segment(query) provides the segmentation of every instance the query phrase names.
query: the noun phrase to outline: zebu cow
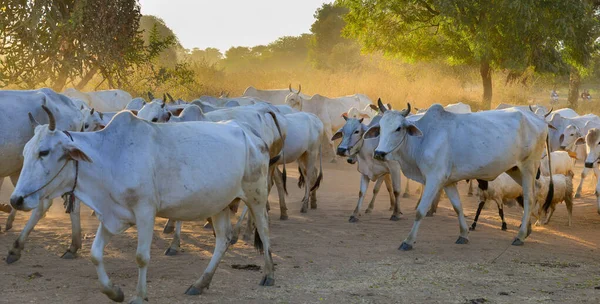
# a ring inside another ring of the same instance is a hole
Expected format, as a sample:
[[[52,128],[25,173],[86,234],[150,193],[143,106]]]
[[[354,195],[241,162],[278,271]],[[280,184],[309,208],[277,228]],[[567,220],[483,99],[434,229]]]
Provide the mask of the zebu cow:
[[[65,130],[76,131],[80,130],[82,126],[82,114],[77,106],[70,99],[47,88],[37,90],[25,91],[0,91],[0,140],[0,156],[0,186],[5,177],[10,177],[13,185],[17,184],[23,163],[23,150],[26,144],[34,136],[35,121],[47,123],[48,119],[41,105],[55,112],[60,119],[59,126]],[[6,262],[10,264],[19,259],[29,234],[37,223],[43,216],[52,203],[50,199],[44,198],[38,202],[39,207],[31,215],[25,227],[9,251]],[[78,201],[73,211],[70,215],[72,226],[72,243],[62,258],[73,258],[81,245],[80,219],[78,209]],[[11,230],[16,213],[14,209],[7,219],[6,230]]]
[[[359,94],[335,98],[330,98],[317,94],[309,98],[304,98],[296,92],[291,92],[286,98],[286,104],[295,109],[301,111],[315,114],[323,123],[326,137],[334,156],[336,152],[334,145],[328,140],[333,137],[333,132],[335,132],[346,123],[342,114],[352,107],[363,109],[372,103],[365,95]],[[331,161],[335,161],[335,157]]]
[[[125,296],[120,288],[111,282],[105,270],[103,252],[111,237],[124,231],[133,225],[137,225],[138,243],[136,256],[139,272],[136,295],[130,303],[142,303],[147,297],[146,279],[155,218],[162,217],[180,220],[194,220],[212,217],[216,236],[215,250],[209,264],[200,278],[186,290],[187,295],[199,295],[209,286],[217,266],[229,245],[231,236],[230,207],[242,200],[251,209],[257,228],[254,247],[264,252],[265,275],[259,284],[269,286],[274,285],[274,265],[271,257],[268,222],[266,210],[267,196],[268,148],[263,141],[234,122],[224,123],[197,122],[180,124],[154,124],[137,118],[127,110],[116,115],[103,131],[87,133],[69,133],[56,129],[54,124],[38,127],[23,151],[25,158],[22,174],[11,197],[11,205],[18,210],[32,210],[42,197],[56,197],[70,190],[97,213],[100,223],[91,250],[92,261],[96,267],[102,291],[113,301],[122,302]],[[140,158],[140,150],[147,152]]]
[[[470,105],[459,102],[460,103],[449,104],[443,108],[447,111],[454,113],[472,113]],[[416,108],[415,106],[415,110],[417,111],[417,114],[424,113],[428,110],[428,108],[422,109]]]
[[[569,125],[572,125],[576,127],[580,130],[584,128],[586,123],[589,121],[600,123],[600,118],[593,114],[589,114],[572,118],[565,118],[559,114],[555,114],[550,117],[549,123],[557,129],[555,130],[550,130],[550,145],[552,152],[560,149],[562,144],[561,143],[562,140],[561,135],[563,135]]]
[[[399,201],[401,184],[401,171],[400,164],[396,161],[382,161],[373,159],[373,153],[378,144],[379,138],[363,139],[363,134],[368,130],[367,126],[363,124],[363,118],[358,119],[354,118],[346,118],[346,124],[338,131],[334,135],[331,140],[342,139],[337,149],[337,155],[344,157],[348,157],[348,162],[353,163],[358,162],[357,170],[361,173],[361,179],[359,197],[356,207],[348,222],[358,222],[361,208],[370,181],[375,181],[373,196],[368,208],[364,213],[370,213],[374,207],[374,202],[382,182],[385,181],[390,198],[390,210],[394,210],[390,220],[398,222],[400,213]]]
[[[73,88],[69,88],[62,93],[68,97],[81,99],[87,103],[90,108],[94,108],[98,111],[105,112],[112,112],[119,111],[125,108],[128,103],[132,100],[132,96],[127,92],[120,90],[107,90],[91,92],[87,92],[87,93],[79,91]]]
[[[582,129],[575,125],[568,125],[560,136],[560,148],[576,155],[577,160],[581,160],[585,161],[587,157],[587,150],[585,146],[585,137],[592,128],[600,129],[600,122],[595,120],[591,120],[586,122]],[[591,169],[585,166],[581,174],[581,178],[575,194],[575,198],[581,197],[581,193],[584,181]],[[592,168],[596,176],[600,176],[600,172],[598,169],[598,162],[596,162]],[[575,143],[579,142],[579,144]]]
[[[244,92],[242,96],[247,97],[254,97],[259,99],[270,103],[274,105],[282,105],[286,104],[286,98],[288,94],[293,92],[290,84],[288,89],[263,90],[257,89],[250,85]],[[301,87],[300,84],[297,93],[304,98],[309,98],[310,96],[301,93]]]
[[[379,160],[398,160],[406,177],[425,184],[420,205],[417,209],[415,222],[409,235],[400,246],[400,250],[409,250],[413,248],[420,223],[435,197],[443,187],[458,216],[460,233],[457,244],[468,244],[468,230],[456,185],[458,181],[469,179],[480,179],[482,184],[493,179],[505,172],[522,185],[524,194],[524,211],[521,228],[512,245],[522,245],[531,230],[530,216],[534,190],[534,182],[548,133],[547,123],[533,113],[511,109],[464,114],[447,113],[439,103],[431,106],[421,119],[410,123],[406,118],[410,112],[410,103],[405,111],[386,111],[379,99],[378,104],[384,113],[379,126],[371,127],[365,134],[365,139],[381,136],[373,157]]]
[[[600,159],[600,129],[593,128],[588,131],[586,135],[585,140],[581,139],[581,138],[577,140],[577,144],[585,144],[586,148],[587,156],[585,162],[585,168],[589,169],[593,168],[596,174],[597,178],[597,182],[595,190],[595,193],[597,201],[598,210],[598,214],[600,214],[600,173],[598,169],[598,162]],[[550,206],[548,203],[548,205],[544,205],[544,209],[547,211]],[[580,190],[578,188],[578,193]]]
[[[83,131],[87,132],[100,130],[106,126],[109,122],[118,112],[101,112],[94,109],[82,108],[81,110],[83,114],[84,118]],[[130,110],[135,113],[136,113],[145,105],[146,101],[142,98],[138,98],[132,99],[127,105],[125,109]]]

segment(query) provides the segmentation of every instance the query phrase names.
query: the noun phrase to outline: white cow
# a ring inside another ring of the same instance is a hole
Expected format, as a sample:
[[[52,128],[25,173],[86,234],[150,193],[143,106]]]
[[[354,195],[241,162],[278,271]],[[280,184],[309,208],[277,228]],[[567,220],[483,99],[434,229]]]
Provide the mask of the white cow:
[[[358,162],[357,170],[361,173],[361,179],[359,197],[356,207],[348,222],[359,222],[358,218],[368,187],[370,181],[376,181],[373,192],[373,197],[365,213],[370,213],[374,207],[374,202],[382,182],[385,181],[390,198],[390,208],[393,212],[390,220],[394,221],[398,221],[401,213],[399,203],[401,184],[401,171],[400,164],[396,161],[384,161],[372,159],[373,153],[379,142],[379,138],[363,139],[363,134],[368,130],[367,126],[363,124],[363,118],[358,119],[354,118],[346,118],[346,124],[339,130],[334,135],[330,140],[334,141],[341,138],[341,141],[337,149],[337,155],[345,157],[348,157],[348,162],[353,163]]]
[[[470,105],[460,102],[459,103],[449,104],[443,108],[447,111],[454,113],[472,113]],[[418,114],[423,113],[424,113],[428,110],[427,108],[423,109],[421,109],[415,108]]]
[[[566,118],[558,114],[553,114],[555,115],[550,116],[549,123],[556,129],[551,129],[550,134],[550,142],[551,150],[554,151],[561,149],[563,139],[571,136],[569,133],[565,134],[565,132],[570,124],[575,127],[580,131],[584,129],[586,122],[591,121],[596,123],[600,123],[600,118],[594,114],[590,114],[579,116],[572,118]],[[574,136],[575,141],[578,138]]]
[[[543,155],[542,160],[540,168],[541,175],[547,176],[556,174],[560,174],[567,175],[569,172],[574,170],[573,160],[569,153],[565,151],[555,151],[550,153],[551,157],[551,163],[552,165],[551,172],[548,166],[548,162],[543,160],[548,156],[545,152]]]
[[[80,99],[86,102],[88,106],[102,112],[115,112],[124,109],[132,99],[132,96],[127,92],[120,90],[107,90],[91,92],[87,92],[87,93],[79,91],[73,88],[69,88],[62,93],[68,97]]]
[[[406,117],[410,112],[410,107],[402,112],[385,110],[382,103],[378,101],[379,106],[384,113],[379,126],[372,127],[365,134],[365,139],[380,136],[379,144],[374,154],[375,158],[380,160],[389,159],[399,161],[405,176],[418,182],[425,184],[421,202],[417,209],[416,218],[412,230],[400,247],[401,251],[412,249],[420,223],[438,192],[444,189],[458,216],[460,228],[460,235],[456,243],[461,244],[468,243],[468,230],[456,184],[460,180],[477,179],[484,183],[498,177],[501,173],[505,172],[522,185],[524,194],[524,211],[521,228],[512,245],[521,245],[531,230],[530,218],[536,173],[538,169],[548,132],[547,123],[533,113],[511,109],[464,114],[456,114],[445,111],[441,105],[437,104],[430,107],[423,117],[413,122],[408,121]]]
[[[327,140],[335,156],[335,147],[329,140],[337,130],[346,123],[342,114],[347,112],[347,110],[353,107],[360,109],[367,107],[372,103],[365,95],[359,94],[335,98],[330,98],[317,94],[309,98],[304,98],[296,92],[291,92],[286,98],[286,104],[297,110],[315,114],[323,123]],[[335,161],[335,157],[331,161]]]
[[[38,200],[43,197],[56,197],[74,188],[74,194],[97,213],[100,223],[91,250],[92,261],[96,267],[102,291],[113,301],[122,302],[125,296],[120,288],[111,282],[104,266],[103,251],[113,235],[121,233],[133,225],[137,226],[138,242],[136,257],[139,273],[136,294],[130,303],[142,303],[147,297],[146,278],[150,255],[155,218],[160,217],[189,221],[212,217],[216,236],[215,250],[209,264],[200,278],[187,289],[186,295],[200,295],[209,285],[218,265],[229,245],[231,236],[230,207],[243,200],[250,209],[257,226],[255,248],[264,251],[265,275],[259,284],[269,286],[274,285],[274,265],[271,257],[268,222],[266,209],[267,197],[267,175],[269,163],[268,149],[263,141],[234,122],[226,123],[193,122],[178,124],[154,124],[137,118],[128,111],[123,111],[115,116],[109,125],[100,132],[66,134],[50,126],[37,127],[33,138],[28,143],[23,153],[25,158],[22,176],[11,197],[11,205],[20,210],[30,210],[38,205]]]
[[[600,171],[598,168],[598,161],[600,158],[600,129],[593,128],[588,131],[585,138],[585,141],[580,138],[577,142],[579,144],[584,144],[585,142],[586,147],[587,157],[585,161],[585,168],[589,169],[593,168],[596,174],[597,178],[597,184],[595,189],[595,193],[597,201],[598,210],[598,214],[600,214]],[[545,206],[546,212],[547,210],[547,206]],[[580,190],[578,188],[578,193]]]
[[[587,157],[587,149],[585,145],[586,136],[591,129],[600,129],[600,123],[592,121],[588,121],[584,126],[583,130],[576,129],[571,126],[567,127],[567,128],[563,134],[565,135],[561,145],[564,144],[567,151],[571,152],[576,154],[578,160],[583,160],[584,162]],[[580,198],[583,185],[585,179],[589,173],[590,167],[585,166],[581,174],[581,178],[575,194],[575,198]],[[593,166],[594,172],[597,178],[599,175],[598,162],[595,162]],[[571,134],[578,137],[572,144],[571,142]]]
[[[286,104],[286,98],[288,94],[293,92],[290,84],[288,89],[263,90],[257,89],[250,85],[244,92],[242,96],[247,97],[254,97],[259,99],[270,103],[274,105],[282,105]],[[301,93],[301,87],[300,84],[297,93],[304,98],[309,98],[310,96]]]
[[[23,150],[26,144],[33,136],[37,122],[48,123],[48,118],[41,106],[45,105],[46,109],[56,112],[59,120],[56,124],[64,130],[77,131],[81,129],[83,118],[78,106],[75,105],[71,99],[47,88],[37,90],[25,91],[12,91],[8,90],[0,91],[0,150],[0,186],[5,177],[10,177],[13,185],[16,185],[23,165]],[[6,262],[10,264],[19,259],[29,234],[37,223],[43,216],[52,203],[51,199],[43,198],[40,203],[38,199],[36,206],[41,205],[31,215],[25,227],[9,251]],[[78,202],[76,202],[73,210],[70,214],[72,225],[72,243],[62,258],[73,258],[81,245],[80,219],[78,209]],[[11,230],[16,213],[13,209],[7,220],[6,230]]]

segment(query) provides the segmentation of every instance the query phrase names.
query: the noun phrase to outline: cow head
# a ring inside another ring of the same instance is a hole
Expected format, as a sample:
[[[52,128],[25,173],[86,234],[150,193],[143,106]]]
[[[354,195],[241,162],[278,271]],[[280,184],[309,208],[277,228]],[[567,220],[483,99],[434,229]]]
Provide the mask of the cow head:
[[[103,112],[96,111],[92,108],[93,109],[86,109],[82,110],[83,116],[83,126],[81,131],[86,132],[91,132],[100,130],[105,127],[104,116]]]
[[[291,107],[297,110],[302,111],[302,107],[303,99],[301,95],[300,96],[301,89],[301,85],[299,85],[299,87],[298,91],[294,92],[291,87],[290,83],[289,88],[290,93],[286,96],[285,103]]]
[[[374,153],[374,158],[378,160],[385,160],[387,155],[394,151],[406,141],[406,136],[422,136],[422,132],[412,123],[405,119],[411,111],[410,103],[408,103],[408,108],[401,111],[386,110],[380,98],[378,104],[383,115],[378,126],[373,126],[365,133],[364,137],[365,139],[372,138],[379,136],[380,138],[379,143]]]
[[[139,118],[153,122],[167,122],[172,114],[169,112],[168,108],[164,102],[160,100],[156,99],[151,102],[144,105],[137,115]]]
[[[568,150],[566,149],[572,150],[572,147],[578,138],[583,136],[580,131],[580,130],[577,126],[573,125],[568,125],[560,136],[559,140],[560,142],[560,149],[563,150]]]
[[[588,132],[585,139],[581,138],[577,139],[576,144],[581,144],[585,143],[586,145],[587,157],[585,161],[585,167],[589,168],[593,168],[594,163],[598,161],[600,157],[600,130],[595,128],[591,128]]]
[[[140,97],[139,97],[131,100],[127,105],[125,109],[126,110],[133,110],[138,111],[146,104],[146,100]]]
[[[24,161],[19,180],[10,198],[11,205],[18,210],[30,210],[38,207],[40,199],[57,197],[71,189],[75,178],[75,172],[71,160],[93,162],[69,137],[66,133],[56,129],[56,121],[52,113],[46,106],[42,106],[44,111],[48,114],[49,125],[36,125],[33,137],[28,141],[23,150]]]
[[[334,141],[341,138],[342,139],[337,149],[337,155],[342,156],[350,156],[356,153],[360,147],[354,147],[360,145],[363,135],[366,130],[366,126],[362,124],[363,118],[358,119],[354,118],[346,118],[346,122],[344,126],[334,134],[331,140]]]

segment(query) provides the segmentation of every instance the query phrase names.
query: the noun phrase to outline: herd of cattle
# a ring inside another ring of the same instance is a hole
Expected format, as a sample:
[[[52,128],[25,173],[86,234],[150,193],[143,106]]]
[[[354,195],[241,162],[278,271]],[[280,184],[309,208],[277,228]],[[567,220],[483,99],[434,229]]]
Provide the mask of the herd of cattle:
[[[304,188],[301,213],[317,208],[317,191],[323,177],[323,147],[357,165],[361,177],[359,199],[349,222],[357,222],[369,182],[375,182],[374,195],[365,213],[371,212],[379,188],[384,181],[390,197],[391,220],[399,220],[402,175],[423,185],[412,230],[398,249],[412,250],[422,218],[434,213],[443,190],[457,213],[460,229],[457,244],[468,244],[468,232],[475,229],[479,215],[487,201],[495,201],[505,230],[503,206],[516,200],[524,209],[520,229],[512,245],[521,245],[531,232],[531,215],[547,224],[557,204],[564,201],[568,209],[570,226],[573,197],[580,197],[583,181],[591,168],[599,179],[598,162],[600,155],[600,118],[592,114],[580,116],[571,109],[549,110],[541,106],[515,106],[503,104],[494,110],[471,113],[469,105],[458,103],[442,107],[439,103],[411,114],[411,106],[398,112],[379,100],[376,105],[362,94],[334,98],[318,95],[308,96],[290,88],[281,90],[260,90],[250,87],[238,98],[203,96],[191,102],[176,100],[166,93],[161,100],[148,93],[149,102],[119,90],[85,93],[70,89],[60,94],[48,89],[25,91],[0,91],[0,185],[5,176],[16,186],[8,204],[0,209],[9,213],[5,230],[11,229],[17,210],[33,210],[29,220],[10,250],[6,260],[9,264],[19,260],[28,235],[50,206],[53,199],[62,196],[72,224],[72,243],[62,258],[74,258],[81,247],[79,209],[81,201],[92,209],[100,222],[91,250],[91,255],[103,292],[114,301],[123,301],[125,295],[109,278],[104,268],[103,251],[111,237],[136,224],[138,232],[137,261],[139,273],[136,295],[131,302],[140,304],[146,297],[146,277],[155,218],[168,218],[165,232],[176,232],[166,255],[174,255],[178,251],[182,221],[209,219],[216,238],[214,253],[203,275],[186,290],[187,295],[201,294],[209,285],[219,263],[229,245],[236,243],[244,216],[249,213],[245,237],[254,232],[254,246],[265,255],[265,272],[260,284],[266,286],[274,285],[274,267],[270,251],[267,197],[274,183],[278,191],[281,221],[288,218],[286,203],[286,165],[296,161],[300,175],[298,186]],[[457,182],[477,180],[480,205],[471,227],[467,226],[457,187]],[[573,190],[574,160],[584,160],[585,166],[575,194]],[[236,227],[231,226],[231,215],[236,213],[240,200],[245,203]],[[600,214],[600,178],[595,190]]]

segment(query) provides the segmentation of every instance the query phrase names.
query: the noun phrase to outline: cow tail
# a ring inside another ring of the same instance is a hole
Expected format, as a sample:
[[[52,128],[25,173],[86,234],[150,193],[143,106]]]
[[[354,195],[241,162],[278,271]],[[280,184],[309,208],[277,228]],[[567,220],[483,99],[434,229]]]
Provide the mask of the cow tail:
[[[311,192],[317,190],[319,187],[323,177],[322,158],[322,145],[319,145],[319,162],[320,168],[318,177],[315,183],[311,189],[310,190]]]
[[[305,182],[304,174],[303,173],[299,165],[298,167],[299,175],[298,184],[297,182],[298,188],[302,188],[304,186]]]
[[[548,193],[544,204],[543,207],[544,212],[547,212],[552,203],[554,192],[554,188],[551,163],[551,158],[549,141],[549,137],[548,134],[546,140],[547,148],[547,152],[548,166],[550,174],[550,180]]]
[[[277,128],[279,134],[282,141],[282,145],[281,152],[283,168],[282,173],[282,180],[284,191],[288,196],[287,185],[287,177],[286,164],[284,150],[284,145],[285,139],[281,131],[281,129],[277,118],[275,113],[271,111],[267,112],[267,113],[271,115]]]

